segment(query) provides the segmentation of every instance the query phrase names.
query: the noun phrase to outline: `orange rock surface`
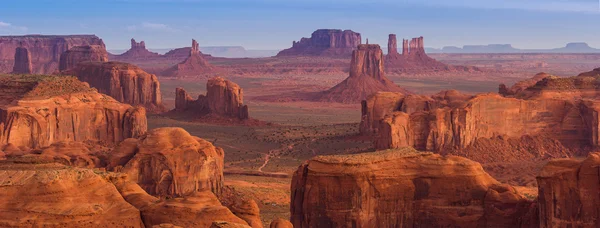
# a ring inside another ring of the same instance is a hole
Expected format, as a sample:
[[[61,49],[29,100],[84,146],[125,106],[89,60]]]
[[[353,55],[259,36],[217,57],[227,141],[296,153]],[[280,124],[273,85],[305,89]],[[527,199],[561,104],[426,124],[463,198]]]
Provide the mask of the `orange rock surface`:
[[[290,221],[283,219],[280,218],[273,220],[270,225],[270,228],[293,228],[293,226]]]
[[[71,70],[62,74],[71,74],[76,76],[82,81],[89,83],[92,87],[97,88],[99,92],[106,94],[121,102],[133,105],[141,105],[151,112],[161,112],[165,109],[162,103],[162,98],[160,90],[160,83],[155,75],[147,73],[138,67],[132,64],[117,62],[83,62]]]
[[[372,153],[340,156],[318,156],[301,165],[292,180],[291,221],[295,227],[515,227],[525,227],[529,225],[526,218],[534,208],[532,202],[520,196],[514,188],[501,184],[486,173],[480,164],[464,158],[451,156],[446,157],[430,153],[420,153],[411,148],[403,148]]]
[[[357,50],[353,51],[350,69],[350,76],[339,84],[328,90],[316,96],[316,100],[322,101],[346,103],[358,103],[365,99],[376,92],[385,91],[408,93],[404,90],[385,77],[383,53],[379,45],[372,45],[366,44],[364,45],[359,45]]]
[[[540,228],[557,227],[600,227],[600,212],[598,208],[600,204],[600,175],[598,171],[600,164],[600,153],[592,153],[583,161],[572,159],[561,159],[550,161],[542,170],[537,178],[539,189],[539,204]]]
[[[92,89],[88,85],[72,77],[66,77],[31,75],[22,75],[20,76],[0,76],[0,127],[0,145],[12,144],[17,147],[42,148],[61,141],[71,142],[100,141],[107,144],[116,143],[128,138],[143,135],[147,131],[146,114],[144,108],[135,108],[129,105],[120,103],[108,96],[99,93]]]
[[[132,181],[137,183],[147,192],[152,195],[163,196],[185,196],[200,191],[211,191],[218,195],[221,191],[223,184],[223,162],[224,154],[222,149],[214,146],[209,142],[191,135],[182,128],[159,128],[152,130],[138,140],[127,140],[120,144],[111,154],[109,158],[109,170],[115,170],[127,174]],[[132,158],[123,164],[128,157]]]
[[[71,168],[56,164],[17,164],[3,161],[0,165],[0,185],[2,189],[0,193],[0,227],[7,227],[144,227],[139,210],[126,202],[113,185],[90,169]]]

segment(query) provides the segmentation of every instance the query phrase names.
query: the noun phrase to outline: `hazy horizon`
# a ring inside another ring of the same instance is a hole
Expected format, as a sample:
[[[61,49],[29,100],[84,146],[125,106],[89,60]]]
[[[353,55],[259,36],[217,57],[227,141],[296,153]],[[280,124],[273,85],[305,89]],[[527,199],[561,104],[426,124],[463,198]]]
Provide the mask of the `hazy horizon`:
[[[106,0],[102,2],[85,0],[81,1],[69,0],[56,1],[42,0],[7,2],[0,10],[0,35],[46,34],[51,35],[82,34],[94,34],[103,39],[109,50],[129,49],[131,38],[145,41],[148,48],[163,49],[189,46],[193,37],[203,46],[241,46],[250,50],[276,50],[288,48],[292,43],[320,28],[349,29],[361,33],[364,41],[368,38],[370,43],[387,44],[387,34],[396,33],[399,39],[425,36],[425,47],[439,48],[450,46],[501,44],[511,44],[518,49],[548,49],[561,47],[570,42],[584,42],[593,47],[600,47],[599,32],[593,24],[600,19],[597,0],[530,0],[526,1],[510,0],[467,0],[450,2],[439,0],[418,1],[414,0],[394,1],[390,0],[355,1],[321,0],[288,1],[262,0],[253,1],[233,0]]]

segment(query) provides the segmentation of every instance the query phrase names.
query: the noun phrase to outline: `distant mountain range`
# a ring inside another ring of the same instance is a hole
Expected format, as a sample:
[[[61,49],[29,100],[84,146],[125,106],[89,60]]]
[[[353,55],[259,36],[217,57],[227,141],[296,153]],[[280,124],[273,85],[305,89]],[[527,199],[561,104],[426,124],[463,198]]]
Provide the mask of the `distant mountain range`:
[[[216,57],[237,58],[249,58],[268,57],[275,56],[280,50],[247,50],[241,46],[209,46],[207,47],[200,47],[200,51],[205,54],[209,54]],[[177,48],[166,48],[164,49],[147,49],[150,51],[162,54]],[[128,50],[107,50],[113,54],[122,54]]]
[[[509,44],[501,44],[479,45],[466,45],[461,48],[460,47],[450,46],[444,47],[440,49],[436,48],[426,48],[426,53],[600,53],[600,49],[598,49],[591,47],[586,43],[580,42],[575,43],[568,43],[565,47],[550,49],[518,49]]]

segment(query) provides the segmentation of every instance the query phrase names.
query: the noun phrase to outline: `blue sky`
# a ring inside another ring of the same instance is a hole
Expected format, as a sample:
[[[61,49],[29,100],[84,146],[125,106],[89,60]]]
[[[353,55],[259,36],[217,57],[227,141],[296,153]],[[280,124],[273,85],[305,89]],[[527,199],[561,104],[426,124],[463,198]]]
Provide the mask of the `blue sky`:
[[[509,43],[519,48],[550,48],[563,46],[568,42],[586,42],[595,47],[600,47],[600,16],[598,0],[464,0],[460,1],[444,0],[17,0],[5,0],[0,9],[0,35],[41,34],[96,34],[104,40],[108,49],[125,49],[129,47],[129,39],[145,40],[149,48],[165,48],[189,46],[192,38],[198,40],[201,46],[243,46],[249,49],[281,49],[291,46],[292,41],[309,36],[317,28],[330,28],[349,29],[359,32],[372,43],[386,44],[388,33],[395,33],[401,38],[424,36],[426,47],[461,46],[467,44]]]

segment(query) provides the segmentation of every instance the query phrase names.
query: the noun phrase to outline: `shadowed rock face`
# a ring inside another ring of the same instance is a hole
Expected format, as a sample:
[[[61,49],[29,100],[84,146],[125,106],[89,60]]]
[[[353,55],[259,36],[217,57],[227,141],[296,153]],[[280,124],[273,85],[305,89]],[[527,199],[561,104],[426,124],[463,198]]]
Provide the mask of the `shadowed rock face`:
[[[484,172],[480,164],[464,158],[451,156],[446,157],[429,153],[420,153],[410,148],[384,151],[372,153],[344,156],[320,156],[312,159],[300,166],[292,181],[291,221],[295,227],[522,227],[528,224],[522,224],[523,218],[529,215],[532,202],[520,196],[512,187],[501,184]]]
[[[236,118],[243,120],[249,118],[248,110],[248,106],[243,104],[243,91],[238,85],[230,81],[220,77],[209,79],[207,85],[207,92],[206,96],[200,95],[197,100],[193,100],[183,88],[176,88],[176,112],[186,112],[193,113],[197,116],[202,116],[210,114],[223,117]]]
[[[31,56],[27,48],[21,47],[17,47],[15,51],[14,61],[14,65],[12,73],[15,74],[31,74],[32,72]]]
[[[194,78],[207,78],[213,76],[221,70],[207,62],[204,58],[199,49],[199,44],[194,40],[192,40],[192,47],[190,50],[189,56],[182,62],[166,70],[160,74],[161,76],[179,78],[193,77]]]
[[[27,35],[25,36],[0,36],[0,73],[7,73],[11,71],[15,62],[15,52],[18,47],[22,47],[27,49],[31,57],[32,73],[39,74],[48,74],[57,71],[59,64],[61,54],[73,47],[91,45],[105,46],[101,39],[94,35],[81,35],[59,36],[33,35]]]
[[[165,111],[162,101],[162,97],[160,91],[160,83],[155,75],[147,73],[140,68],[132,64],[117,62],[82,62],[76,67],[62,74],[72,74],[77,76],[82,81],[89,83],[91,87],[97,88],[99,92],[104,93],[112,97],[121,102],[133,105],[141,105],[147,108],[151,112],[155,113]]]
[[[19,164],[7,162],[0,162],[0,184],[3,188],[0,192],[0,226],[5,227],[144,227],[139,210],[125,201],[114,186],[92,170],[69,167],[57,164]]]
[[[127,138],[139,136],[145,134],[147,128],[145,108],[135,108],[129,105],[120,103],[108,96],[97,92],[74,77],[57,76],[23,75],[25,76],[8,76],[0,77],[0,145],[12,144],[18,147],[22,146],[32,148],[44,147],[60,141],[73,141],[77,142],[94,141],[101,141],[109,144],[119,142]]]
[[[378,45],[372,45],[366,44],[364,45],[359,45],[357,50],[353,51],[350,69],[350,76],[339,84],[332,88],[324,92],[317,97],[317,100],[323,101],[347,103],[356,103],[360,102],[376,92],[385,91],[401,92],[405,93],[407,92],[385,77],[383,53]]]
[[[357,46],[361,44],[361,37],[360,33],[357,33],[350,30],[320,29],[312,33],[311,38],[303,38],[298,42],[294,41],[292,47],[282,51],[277,54],[278,57],[287,56],[317,56],[340,57],[345,57],[350,56]]]
[[[209,142],[191,135],[181,128],[159,128],[150,131],[147,135],[142,137],[138,140],[127,140],[120,144],[111,154],[109,161],[109,169],[126,173],[132,181],[137,183],[150,194],[161,196],[182,196],[201,191],[212,191],[219,196],[223,183],[223,162],[224,154],[222,149],[215,147]]]
[[[62,54],[60,60],[59,71],[64,71],[76,67],[78,63],[85,62],[108,62],[108,54],[104,46],[94,45],[89,45],[87,46],[80,46],[74,47],[70,49]]]
[[[572,159],[562,159],[550,161],[542,170],[540,174],[537,178],[539,189],[539,207],[540,227],[544,228],[555,227],[600,227],[600,213],[597,208],[600,203],[600,176],[598,170],[600,163],[600,153],[592,153],[583,161]]]

